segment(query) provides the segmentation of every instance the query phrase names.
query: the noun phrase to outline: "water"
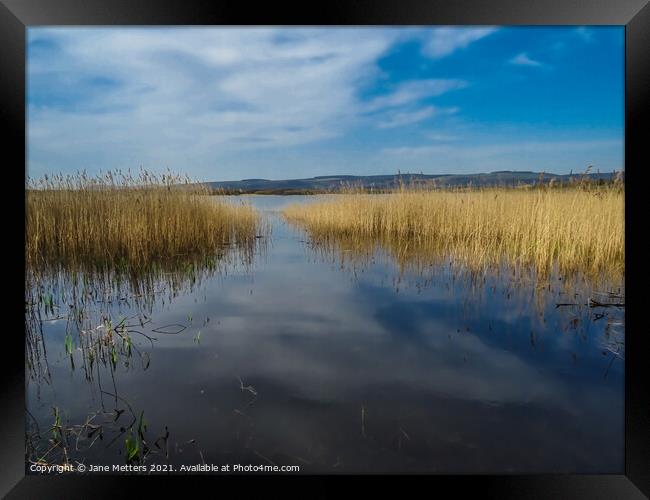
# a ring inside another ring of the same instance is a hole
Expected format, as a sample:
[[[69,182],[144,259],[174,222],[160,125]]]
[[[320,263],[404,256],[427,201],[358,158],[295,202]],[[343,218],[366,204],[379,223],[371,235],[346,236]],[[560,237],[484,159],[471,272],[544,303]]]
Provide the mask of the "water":
[[[278,211],[287,203],[309,203],[313,197],[252,196],[228,199],[233,203],[249,202],[266,213],[273,232],[251,266],[235,266],[178,292],[177,297],[156,300],[141,331],[157,340],[131,335],[139,355],[119,358],[115,366],[95,364],[93,380],[86,380],[81,352],[65,353],[66,320],[43,322],[43,336],[50,379],[31,378],[27,386],[28,432],[41,435],[39,456],[47,451],[54,406],[59,410],[63,427],[70,426],[66,451],[72,463],[122,464],[127,461],[126,436],[135,439],[142,428],[140,448],[150,448],[145,464],[211,464],[298,465],[303,473],[350,473],[413,472],[446,473],[622,473],[624,466],[624,396],[623,311],[617,308],[555,307],[557,302],[585,302],[585,296],[567,298],[554,287],[535,291],[533,284],[514,284],[505,276],[492,276],[476,287],[446,268],[432,269],[429,275],[401,270],[390,258],[378,254],[364,262],[351,262],[344,253],[328,255],[313,250],[305,233],[285,223]],[[187,326],[179,334],[152,333],[153,329],[172,324]],[[114,317],[137,313],[123,301],[113,308]],[[59,448],[43,459],[55,461]]]

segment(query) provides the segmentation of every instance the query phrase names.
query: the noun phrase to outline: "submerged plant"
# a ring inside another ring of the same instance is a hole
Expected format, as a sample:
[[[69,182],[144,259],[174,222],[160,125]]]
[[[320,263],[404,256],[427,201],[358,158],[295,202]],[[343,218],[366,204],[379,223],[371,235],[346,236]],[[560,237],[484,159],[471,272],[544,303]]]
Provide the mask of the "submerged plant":
[[[134,439],[131,431],[129,431],[125,440],[125,455],[127,464],[137,461],[139,454],[139,444],[137,440],[137,437]]]
[[[62,437],[62,432],[61,434],[62,427],[62,423],[60,413],[58,407],[53,407],[54,422],[51,428],[52,436],[55,443],[60,441]]]
[[[141,411],[135,432],[133,432],[130,428],[125,439],[125,456],[127,464],[141,462],[144,458],[146,451],[145,433],[147,428],[147,424],[144,418],[144,411]]]
[[[73,340],[71,332],[68,331],[65,336],[64,341],[66,354],[70,355],[74,352],[74,347]]]

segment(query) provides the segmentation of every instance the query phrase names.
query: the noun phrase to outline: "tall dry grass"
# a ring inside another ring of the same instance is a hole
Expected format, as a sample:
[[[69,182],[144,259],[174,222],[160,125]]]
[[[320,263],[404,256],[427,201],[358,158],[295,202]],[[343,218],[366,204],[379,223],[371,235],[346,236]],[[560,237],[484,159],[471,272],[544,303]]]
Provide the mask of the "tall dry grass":
[[[155,264],[174,261],[186,257],[200,258],[215,255],[226,245],[251,245],[261,228],[261,220],[252,207],[229,204],[207,197],[208,189],[171,173],[160,176],[142,170],[137,175],[118,171],[91,178],[84,173],[68,176],[45,177],[28,183],[26,191],[26,261],[28,268],[37,269],[47,267],[110,269],[126,268],[131,272]]]
[[[540,275],[548,275],[556,270],[565,275],[582,274],[592,276],[606,275],[615,279],[624,278],[624,195],[621,183],[603,186],[591,185],[556,188],[549,186],[531,189],[517,188],[497,188],[423,191],[404,189],[386,195],[344,194],[311,204],[289,206],[283,213],[289,221],[305,229],[315,243],[339,243],[350,248],[367,249],[370,244],[387,250],[401,261],[415,259],[433,260],[450,257],[474,269],[501,264],[505,261],[534,269]]]

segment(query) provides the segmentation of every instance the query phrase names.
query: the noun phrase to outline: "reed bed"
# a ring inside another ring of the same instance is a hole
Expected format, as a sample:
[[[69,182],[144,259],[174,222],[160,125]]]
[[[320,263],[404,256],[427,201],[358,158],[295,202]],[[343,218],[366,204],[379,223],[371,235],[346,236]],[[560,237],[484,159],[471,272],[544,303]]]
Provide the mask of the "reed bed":
[[[68,176],[45,177],[28,183],[26,191],[26,263],[28,268],[37,269],[45,267],[88,268],[111,270],[126,268],[132,271],[189,257],[203,257],[215,255],[224,247],[233,245],[250,246],[263,228],[259,216],[251,206],[229,204],[207,197],[208,189],[187,179],[170,173],[160,176],[144,171],[135,176],[128,172],[117,171],[90,178],[84,173]]]
[[[283,213],[290,222],[305,229],[315,244],[344,247],[353,251],[368,252],[370,248],[380,247],[394,255],[399,261],[416,260],[434,262],[449,258],[474,269],[510,264],[531,269],[540,277],[555,273],[570,276],[608,277],[618,281],[624,277],[624,194],[622,184],[601,185],[578,185],[570,187],[498,188],[443,190],[419,190],[403,188],[391,194],[373,195],[358,193],[340,195],[306,205],[291,205]]]

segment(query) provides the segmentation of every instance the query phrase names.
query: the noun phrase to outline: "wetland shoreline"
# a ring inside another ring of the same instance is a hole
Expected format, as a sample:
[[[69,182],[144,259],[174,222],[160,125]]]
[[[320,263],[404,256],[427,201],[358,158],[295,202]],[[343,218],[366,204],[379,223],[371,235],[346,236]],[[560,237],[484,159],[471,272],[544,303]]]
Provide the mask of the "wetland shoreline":
[[[396,472],[554,472],[615,471],[621,467],[624,359],[624,308],[589,306],[589,296],[606,303],[610,298],[592,293],[609,290],[624,296],[624,290],[595,288],[588,280],[575,285],[552,275],[543,283],[505,265],[501,274],[486,266],[478,273],[459,263],[439,262],[415,246],[412,253],[385,246],[375,237],[318,239],[282,214],[298,201],[303,213],[345,197],[294,197],[254,195],[222,202],[255,210],[267,226],[266,238],[255,238],[244,259],[224,257],[211,269],[201,260],[159,273],[123,274],[118,283],[108,276],[80,271],[70,274],[59,264],[56,283],[44,272],[27,308],[33,329],[28,337],[28,463],[44,466],[79,461],[108,466],[113,464],[258,463],[261,456],[277,464],[298,464],[302,473]],[[490,423],[491,435],[478,432],[475,419]],[[504,452],[496,462],[490,452],[498,444]],[[526,449],[538,449],[534,456],[521,457]]]

